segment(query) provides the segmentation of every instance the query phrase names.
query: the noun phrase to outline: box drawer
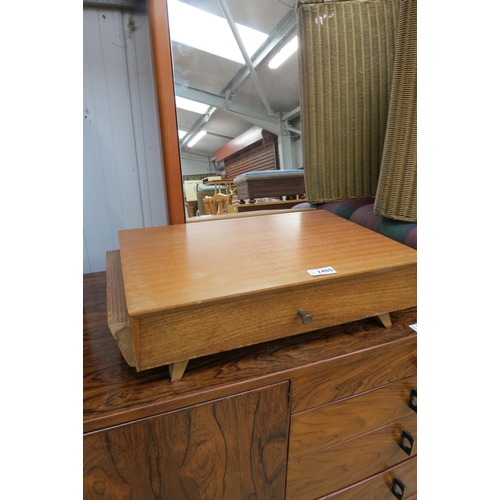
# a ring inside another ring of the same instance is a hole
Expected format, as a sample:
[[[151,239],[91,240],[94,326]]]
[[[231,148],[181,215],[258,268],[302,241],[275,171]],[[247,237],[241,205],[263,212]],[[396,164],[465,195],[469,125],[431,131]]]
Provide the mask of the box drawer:
[[[415,250],[322,209],[251,217],[220,219],[199,223],[124,230],[118,232],[119,248],[123,292],[128,324],[122,308],[118,311],[125,321],[110,325],[124,342],[121,325],[125,324],[127,345],[121,345],[122,352],[133,352],[133,359],[137,372],[169,364],[173,380],[180,380],[188,360],[370,317],[384,315],[415,306],[417,301],[417,254]],[[238,258],[226,260],[223,267],[212,262],[223,248],[234,248]],[[334,274],[310,273],[328,267],[335,268]],[[310,316],[298,315],[301,308]]]
[[[414,306],[416,302],[416,267],[407,267],[380,273],[371,273],[345,278],[331,279],[299,288],[243,299],[228,301],[214,305],[193,308],[139,319],[131,318],[131,326],[136,354],[136,362],[138,371],[271,340],[286,337]],[[312,322],[304,325],[298,313],[301,308],[312,317]],[[217,334],[206,326],[217,324]]]
[[[289,446],[289,459],[294,458],[326,448],[392,423],[414,413],[409,404],[412,388],[416,387],[417,379],[413,376],[374,390],[330,404],[292,415]]]
[[[379,500],[395,500],[396,496],[391,492],[392,488],[397,493],[401,494],[404,490],[404,500],[411,500],[410,499],[416,500],[417,484],[417,457],[413,457],[407,461],[362,482],[333,494],[322,498],[322,500],[358,500],[362,499]]]
[[[417,415],[413,414],[389,425],[327,449],[289,461],[287,469],[287,481],[286,496],[287,500],[311,500],[332,493],[380,472],[408,459],[409,455],[401,448],[400,443],[404,432],[409,432],[414,439],[413,445],[410,452],[410,456],[416,455],[417,451],[416,441],[417,437]],[[408,446],[408,439],[403,442]]]
[[[417,337],[415,336],[378,346],[374,348],[333,359],[305,369],[297,376],[292,379],[292,413],[296,413],[371,390],[408,377],[417,375]]]

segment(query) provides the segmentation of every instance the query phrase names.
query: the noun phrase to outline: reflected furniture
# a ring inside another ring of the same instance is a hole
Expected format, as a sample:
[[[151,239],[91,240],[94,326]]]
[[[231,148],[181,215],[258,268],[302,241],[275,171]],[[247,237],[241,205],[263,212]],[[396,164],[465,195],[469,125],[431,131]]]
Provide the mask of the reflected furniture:
[[[203,201],[204,197],[209,196],[213,196],[219,192],[224,194],[228,194],[226,191],[226,186],[222,185],[219,186],[199,184],[197,191],[197,203],[198,209],[196,215],[199,216],[203,215],[207,215]]]
[[[229,213],[242,213],[256,211],[272,210],[291,209],[295,208],[300,203],[304,202],[304,200],[298,199],[292,200],[268,201],[260,201],[258,200],[254,203],[234,203],[229,206]]]
[[[300,98],[303,162],[306,179],[308,201],[312,203],[322,203],[339,200],[375,196],[379,181],[380,165],[386,132],[386,126],[392,80],[400,0],[363,0],[326,2],[314,0],[299,0],[297,11],[297,28],[299,40]]]
[[[306,499],[359,500],[369,498],[393,499],[396,492],[408,500],[416,499],[416,464],[417,450],[416,411],[417,333],[410,327],[417,322],[416,307],[392,313],[392,327],[383,328],[374,317],[199,358],[190,363],[182,380],[172,383],[164,366],[138,373],[126,363],[108,329],[106,314],[106,272],[83,275],[83,499],[90,500],[105,498],[129,498],[173,500],[192,498],[214,498],[228,500],[247,498],[278,499]]]
[[[374,201],[370,224],[380,222],[393,228],[399,226],[391,222],[417,223],[417,0],[373,0],[330,2],[319,0],[300,0],[297,8],[298,20],[301,114],[303,161],[309,202],[315,205],[343,200],[372,197]]]
[[[255,200],[256,198],[275,197],[304,195],[306,191],[304,181],[304,171],[300,169],[290,169],[288,170],[273,170],[249,172],[239,175],[234,178],[234,182],[239,200]]]
[[[211,197],[207,196],[203,199],[204,204],[206,213],[210,215],[220,215],[229,212],[229,206],[232,201],[232,194],[223,194],[219,192],[212,196]]]
[[[186,201],[185,204],[186,209],[188,217],[190,218],[195,216],[195,212],[196,202],[190,201]]]
[[[221,179],[217,180],[207,181],[203,183],[206,186],[216,186],[217,192],[222,192],[223,188],[226,193],[231,194],[232,192],[232,188],[234,181],[231,179]]]

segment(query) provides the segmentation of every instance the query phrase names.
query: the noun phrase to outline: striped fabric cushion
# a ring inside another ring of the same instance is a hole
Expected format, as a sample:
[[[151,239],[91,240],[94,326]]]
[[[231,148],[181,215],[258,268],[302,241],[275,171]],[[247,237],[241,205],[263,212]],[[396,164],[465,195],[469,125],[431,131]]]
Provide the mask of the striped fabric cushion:
[[[398,221],[376,215],[373,211],[374,205],[370,204],[357,209],[350,217],[351,221],[377,232],[383,235],[413,248],[417,250],[417,224],[408,222]]]
[[[342,200],[320,204],[315,207],[321,209],[326,210],[334,214],[349,220],[352,214],[359,208],[364,206],[368,204],[374,204],[374,198],[355,198],[357,199]]]
[[[355,210],[367,204],[374,204],[374,198],[356,198],[358,199],[342,200],[319,204],[312,204],[307,202],[303,202],[296,205],[292,208],[313,208],[326,210],[334,214],[349,220],[350,217]]]

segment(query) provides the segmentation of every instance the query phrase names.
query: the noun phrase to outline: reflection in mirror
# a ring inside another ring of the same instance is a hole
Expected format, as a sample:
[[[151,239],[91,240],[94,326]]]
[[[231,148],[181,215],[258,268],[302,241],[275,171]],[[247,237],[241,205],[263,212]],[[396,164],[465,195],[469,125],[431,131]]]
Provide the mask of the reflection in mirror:
[[[247,2],[236,0],[168,0],[168,7],[182,169],[187,216],[204,215],[203,194],[212,195],[216,192],[233,192],[235,205],[258,201],[277,202],[287,200],[278,188],[274,197],[272,191],[262,197],[239,199],[237,186],[229,181],[248,172],[274,170],[297,170],[302,168],[302,154],[300,134],[299,82],[295,4],[293,0],[254,0]],[[233,207],[233,211],[242,211],[241,207]],[[289,195],[304,195],[300,192]]]

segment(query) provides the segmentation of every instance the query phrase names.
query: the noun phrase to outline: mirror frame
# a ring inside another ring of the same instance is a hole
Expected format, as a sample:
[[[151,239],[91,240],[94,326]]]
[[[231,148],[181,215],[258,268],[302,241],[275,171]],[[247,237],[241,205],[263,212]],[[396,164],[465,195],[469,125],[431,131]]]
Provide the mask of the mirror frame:
[[[177,118],[175,101],[173,67],[170,46],[171,48],[168,19],[167,0],[147,0],[150,27],[156,90],[160,125],[160,136],[162,149],[168,217],[169,225],[186,223],[185,214],[182,177],[179,144]]]

